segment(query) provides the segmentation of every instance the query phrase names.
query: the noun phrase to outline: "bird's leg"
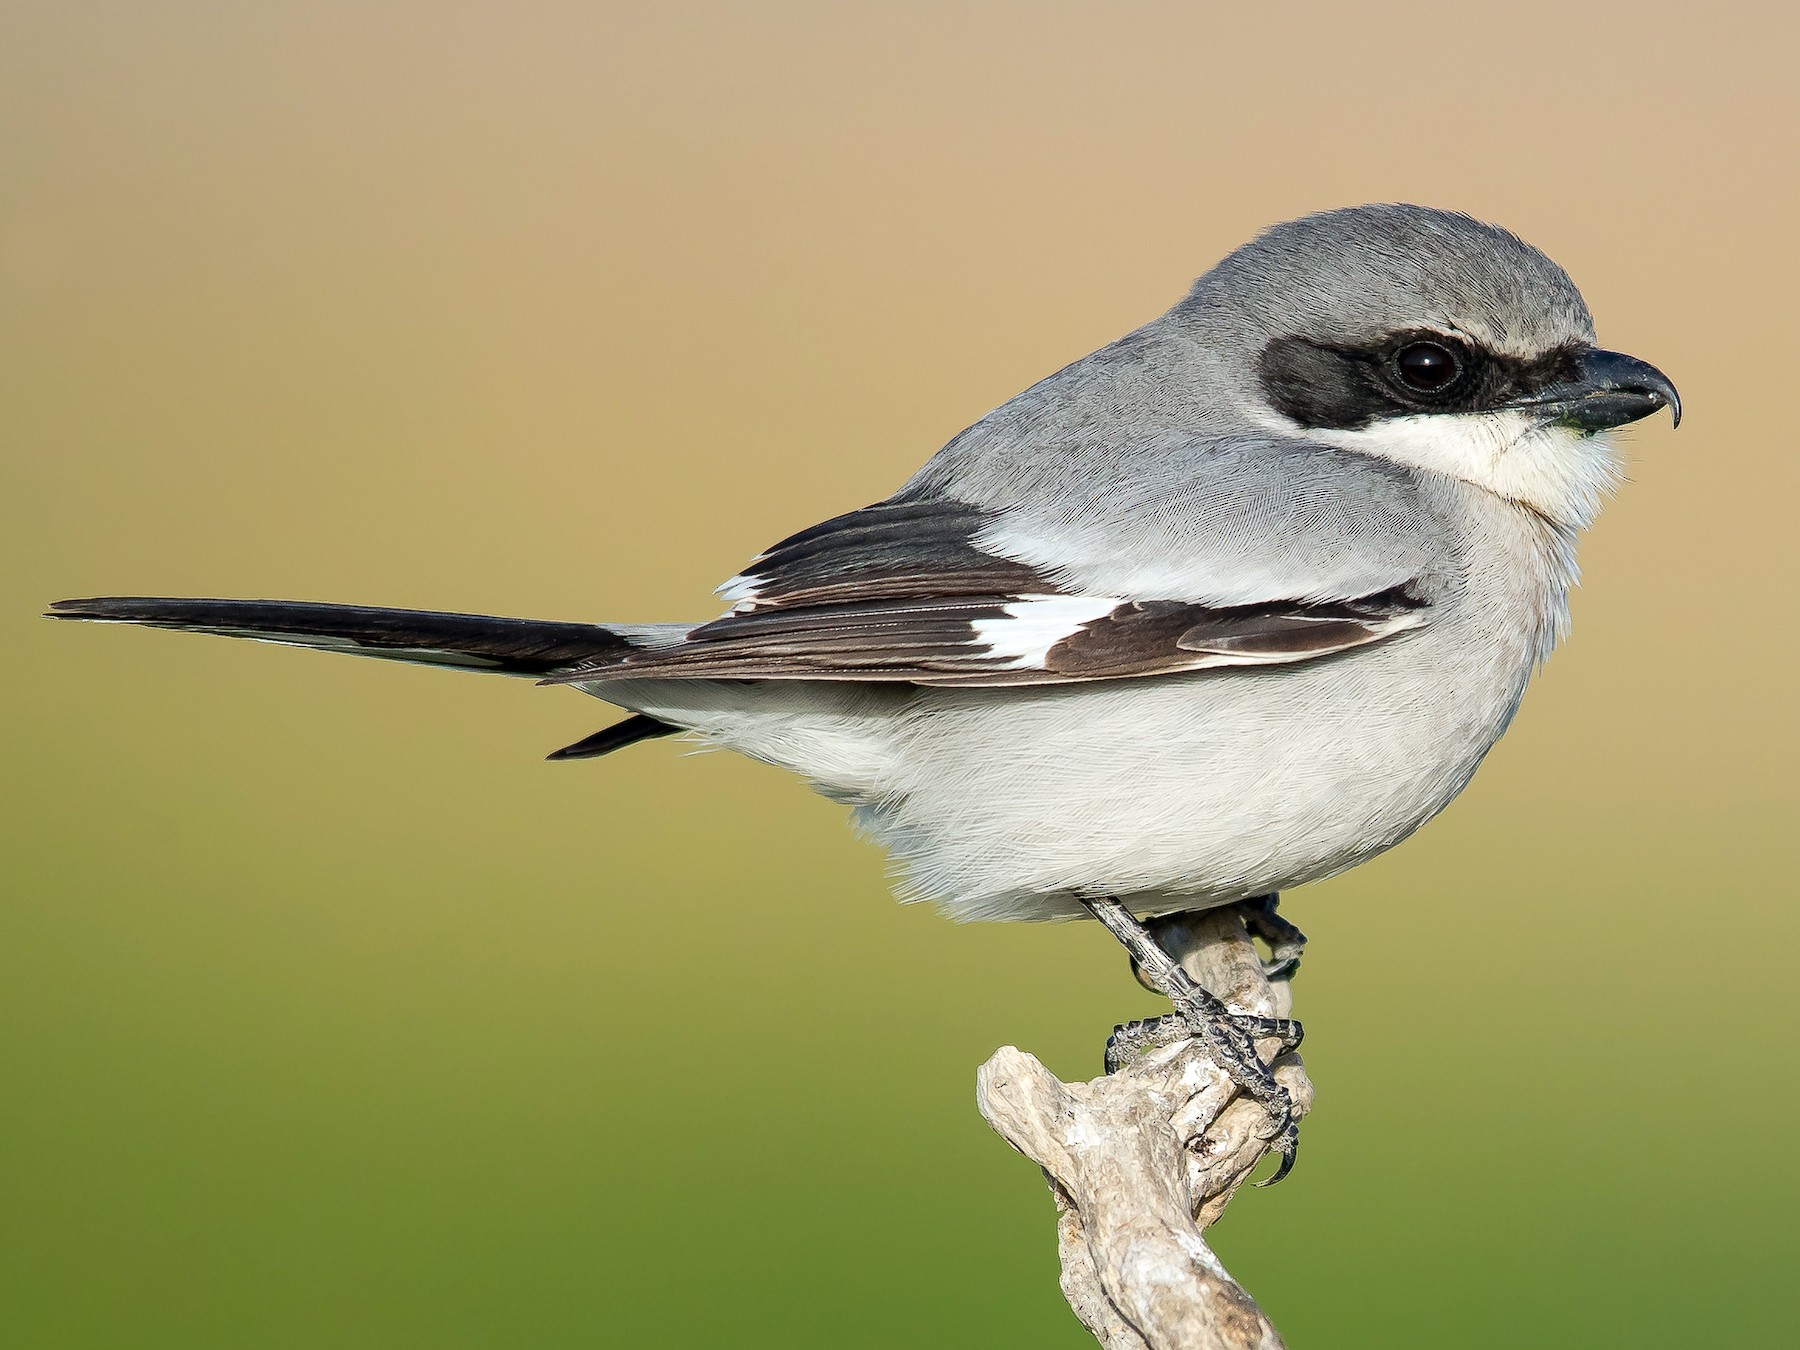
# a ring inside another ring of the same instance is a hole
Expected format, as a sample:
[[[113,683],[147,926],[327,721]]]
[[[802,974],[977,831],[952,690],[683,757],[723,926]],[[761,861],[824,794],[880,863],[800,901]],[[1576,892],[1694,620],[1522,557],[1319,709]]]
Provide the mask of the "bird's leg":
[[[1257,1053],[1253,1042],[1260,1037],[1275,1037],[1288,1049],[1298,1045],[1302,1031],[1296,1021],[1234,1014],[1222,1001],[1203,988],[1158,944],[1151,934],[1117,899],[1082,899],[1081,903],[1126,948],[1145,983],[1171,1000],[1179,1020],[1168,1018],[1120,1027],[1108,1044],[1108,1071],[1114,1068],[1115,1051],[1148,1049],[1144,1041],[1166,1043],[1185,1038],[1196,1038],[1238,1087],[1265,1107],[1278,1128],[1271,1148],[1281,1155],[1281,1165],[1265,1185],[1280,1181],[1292,1167],[1297,1149],[1298,1132],[1289,1095]]]
[[[1261,963],[1265,979],[1289,978],[1298,965],[1300,949],[1306,944],[1305,936],[1297,927],[1273,914],[1278,897],[1270,895],[1239,903],[1237,910],[1250,935],[1263,937],[1275,959]],[[1159,1045],[1173,1044],[1188,1037],[1187,1022],[1178,1015],[1134,1021],[1117,1028],[1108,1043],[1110,1057],[1118,1040],[1120,1063],[1127,1053],[1139,1053]],[[1285,1051],[1298,1048],[1304,1033],[1298,1021],[1227,1013],[1229,1020],[1256,1039],[1279,1038]],[[1170,954],[1170,946],[1163,941],[1165,931],[1183,926],[1194,916],[1192,911],[1174,913],[1140,921],[1125,913],[1151,941],[1156,949],[1183,979],[1193,982]],[[1138,959],[1132,943],[1121,937],[1131,955],[1133,975],[1149,992],[1169,994],[1159,978],[1152,978]],[[1108,1073],[1117,1067],[1109,1057]]]
[[[1271,958],[1262,962],[1263,977],[1270,981],[1291,980],[1297,972],[1307,939],[1303,931],[1277,913],[1279,894],[1272,893],[1239,902],[1235,908],[1248,933],[1267,944]],[[1161,935],[1168,929],[1184,925],[1192,916],[1192,910],[1158,916],[1144,921],[1143,926],[1166,951]],[[1140,984],[1154,992],[1163,992],[1148,979],[1139,963],[1133,958],[1133,972]]]
[[[1279,894],[1272,893],[1241,902],[1238,907],[1238,913],[1251,935],[1262,940],[1269,948],[1271,958],[1263,963],[1264,977],[1270,981],[1291,980],[1298,971],[1303,950],[1307,942],[1305,935],[1297,926],[1278,914]]]

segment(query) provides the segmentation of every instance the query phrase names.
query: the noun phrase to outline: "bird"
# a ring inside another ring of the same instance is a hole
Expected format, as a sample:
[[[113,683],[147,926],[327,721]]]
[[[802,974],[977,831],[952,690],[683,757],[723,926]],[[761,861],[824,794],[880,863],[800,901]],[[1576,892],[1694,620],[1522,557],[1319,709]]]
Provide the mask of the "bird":
[[[1254,1050],[1255,1035],[1297,1043],[1298,1024],[1235,1015],[1163,953],[1150,926],[1168,916],[1237,903],[1269,934],[1298,936],[1273,914],[1280,892],[1345,871],[1404,840],[1456,797],[1513,718],[1532,674],[1566,634],[1578,539],[1621,473],[1615,429],[1681,403],[1672,381],[1649,362],[1600,347],[1581,291],[1550,257],[1507,230],[1447,209],[1383,202],[1320,212],[1270,227],[1217,263],[1166,313],[1041,380],[955,436],[889,498],[799,531],[766,550],[718,589],[726,611],[700,623],[573,623],[291,601],[107,597],[57,602],[50,617],[202,632],[532,678],[597,697],[627,716],[550,757],[582,760],[674,732],[799,774],[890,853],[902,899],[932,900],[955,919],[1099,918],[1229,1072],[1274,1118],[1279,1181],[1292,1165],[1298,1137],[1290,1102]]]

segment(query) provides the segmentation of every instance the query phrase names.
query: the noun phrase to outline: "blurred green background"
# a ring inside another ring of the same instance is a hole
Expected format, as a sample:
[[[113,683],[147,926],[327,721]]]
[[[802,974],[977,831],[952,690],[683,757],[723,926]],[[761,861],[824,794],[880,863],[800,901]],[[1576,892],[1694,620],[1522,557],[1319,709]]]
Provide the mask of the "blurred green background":
[[[34,617],[49,599],[109,592],[300,597],[623,621],[707,616],[712,585],[792,528],[884,496],[949,435],[1030,381],[1153,315],[1254,229],[1308,209],[1383,198],[1454,206],[1508,224],[1572,270],[1611,344],[1659,363],[1681,384],[1691,421],[1633,429],[1631,478],[1588,541],[1575,633],[1470,791],[1411,844],[1287,903],[1315,941],[1298,992],[1320,1102],[1291,1182],[1239,1197],[1216,1244],[1297,1347],[1790,1344],[1800,1096],[1794,1081],[1795,564],[1796,22],[1791,5],[1416,5],[57,3],[10,0],[0,18],[0,610],[7,674],[0,1026],[0,1344],[24,1347],[1082,1346],[1056,1288],[1051,1205],[1038,1174],[983,1128],[971,1100],[975,1065],[1007,1041],[1087,1077],[1112,1022],[1156,1010],[1093,927],[960,927],[886,897],[881,859],[797,784],[758,766],[656,743],[592,765],[539,762],[607,718],[572,692],[167,634],[54,626]]]

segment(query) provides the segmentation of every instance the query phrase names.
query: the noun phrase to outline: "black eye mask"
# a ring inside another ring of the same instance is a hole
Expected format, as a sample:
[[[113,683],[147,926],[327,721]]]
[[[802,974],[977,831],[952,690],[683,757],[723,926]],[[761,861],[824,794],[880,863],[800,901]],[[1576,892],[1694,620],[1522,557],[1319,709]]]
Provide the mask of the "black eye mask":
[[[1257,373],[1270,403],[1284,415],[1308,429],[1356,430],[1382,419],[1438,412],[1478,412],[1498,409],[1579,374],[1581,347],[1570,345],[1527,359],[1498,355],[1459,338],[1428,331],[1408,331],[1365,346],[1337,345],[1292,335],[1275,338],[1262,350]]]

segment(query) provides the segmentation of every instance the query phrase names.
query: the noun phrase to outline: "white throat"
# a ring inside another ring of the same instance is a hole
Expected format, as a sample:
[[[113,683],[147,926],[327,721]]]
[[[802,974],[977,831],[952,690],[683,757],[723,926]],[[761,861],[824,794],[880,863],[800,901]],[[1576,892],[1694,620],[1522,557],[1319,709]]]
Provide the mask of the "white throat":
[[[1617,454],[1608,435],[1586,435],[1564,426],[1544,425],[1516,410],[1500,410],[1476,413],[1418,415],[1387,420],[1357,431],[1308,430],[1310,439],[1451,476],[1529,508],[1566,531],[1585,528],[1596,515],[1603,495],[1616,484],[1620,470]]]

